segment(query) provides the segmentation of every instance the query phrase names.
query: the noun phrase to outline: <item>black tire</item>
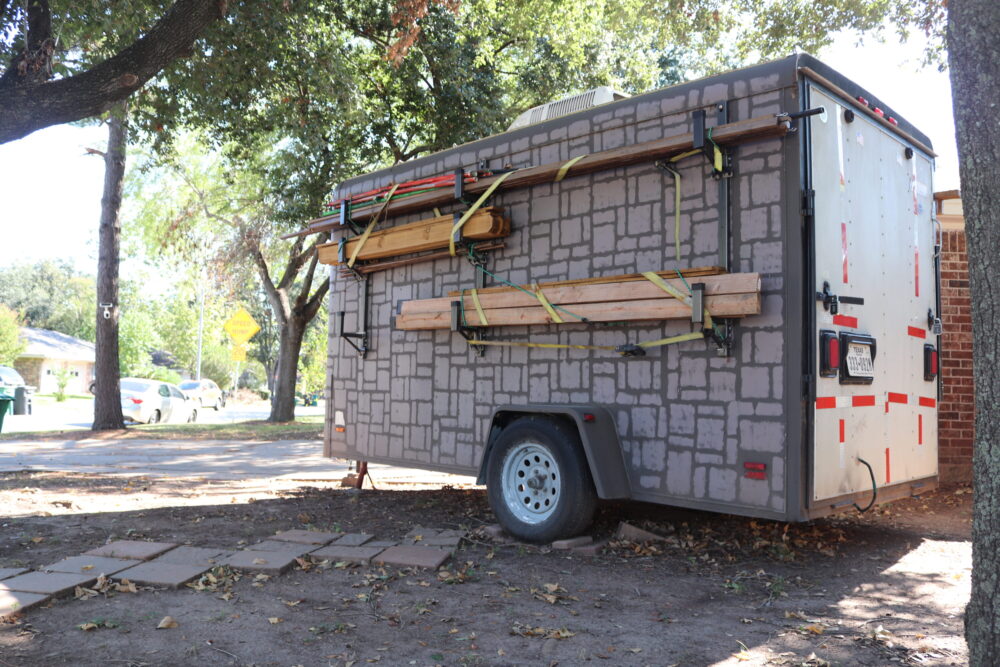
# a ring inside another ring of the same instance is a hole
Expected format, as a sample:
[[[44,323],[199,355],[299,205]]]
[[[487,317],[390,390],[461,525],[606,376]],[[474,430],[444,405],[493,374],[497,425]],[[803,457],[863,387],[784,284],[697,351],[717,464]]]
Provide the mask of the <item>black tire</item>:
[[[161,414],[159,410],[154,410],[149,419],[147,423],[150,424],[154,424],[159,423]]]
[[[518,418],[502,430],[491,450],[487,470],[487,488],[489,503],[500,524],[512,535],[527,542],[542,543],[578,535],[591,525],[597,502],[593,481],[577,431],[559,419],[540,415]],[[558,471],[550,473],[545,466],[546,452]],[[539,504],[551,496],[555,505],[547,508]],[[524,461],[507,460],[520,451]],[[541,455],[541,460],[530,452],[531,448]],[[505,489],[505,469],[509,488]],[[538,488],[531,483],[547,486]],[[527,485],[518,483],[523,478]]]

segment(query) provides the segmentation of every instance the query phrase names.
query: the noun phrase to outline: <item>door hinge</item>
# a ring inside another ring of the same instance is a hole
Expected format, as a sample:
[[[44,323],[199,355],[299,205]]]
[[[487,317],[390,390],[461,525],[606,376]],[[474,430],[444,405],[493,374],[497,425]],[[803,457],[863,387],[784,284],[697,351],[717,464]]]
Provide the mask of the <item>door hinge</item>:
[[[804,219],[807,218],[812,218],[815,214],[815,190],[811,189],[803,190],[802,201],[802,206],[801,213]]]

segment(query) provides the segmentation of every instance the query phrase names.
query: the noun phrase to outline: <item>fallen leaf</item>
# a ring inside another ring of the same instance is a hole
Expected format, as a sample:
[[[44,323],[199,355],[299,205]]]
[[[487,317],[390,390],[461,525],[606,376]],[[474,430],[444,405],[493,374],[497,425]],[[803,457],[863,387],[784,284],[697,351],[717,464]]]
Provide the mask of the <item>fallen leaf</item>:
[[[93,565],[86,565],[81,568],[82,570],[87,571],[94,569],[95,566]]]
[[[44,537],[36,536],[37,537],[32,537],[31,540],[34,543],[40,543],[44,541],[45,539]]]
[[[278,617],[270,617],[268,620],[270,624],[275,625],[283,622],[283,619]]]
[[[812,633],[817,635],[821,634],[825,631],[825,627],[821,624],[812,624],[805,626],[805,630]]]
[[[156,629],[169,629],[178,627],[179,625],[172,617],[168,615],[163,618],[158,624]]]
[[[258,564],[258,565],[267,563],[267,560],[260,558],[256,558],[252,560],[253,565],[254,564]]]
[[[88,622],[82,624],[77,627],[84,631],[89,631],[97,629],[99,627],[96,623],[92,622]]]

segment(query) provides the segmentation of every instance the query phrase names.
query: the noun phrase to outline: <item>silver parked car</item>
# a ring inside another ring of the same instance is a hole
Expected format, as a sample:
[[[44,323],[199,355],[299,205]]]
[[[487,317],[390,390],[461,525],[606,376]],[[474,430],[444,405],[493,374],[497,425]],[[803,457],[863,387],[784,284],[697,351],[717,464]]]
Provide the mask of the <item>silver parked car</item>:
[[[191,400],[175,385],[159,381],[131,378],[122,378],[120,382],[123,417],[134,422],[152,424],[160,422],[190,423],[196,421],[198,402]]]

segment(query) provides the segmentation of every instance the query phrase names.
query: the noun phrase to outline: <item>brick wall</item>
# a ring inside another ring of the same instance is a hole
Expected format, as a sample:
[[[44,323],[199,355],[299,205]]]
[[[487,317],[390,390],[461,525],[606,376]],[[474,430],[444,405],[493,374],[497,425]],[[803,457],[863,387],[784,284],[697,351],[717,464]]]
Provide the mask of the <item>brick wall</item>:
[[[939,408],[939,458],[940,478],[942,482],[970,481],[974,430],[974,395],[972,365],[972,338],[966,238],[964,230],[944,231],[942,245],[942,314],[943,333],[941,344],[940,365],[942,388],[942,398]]]

